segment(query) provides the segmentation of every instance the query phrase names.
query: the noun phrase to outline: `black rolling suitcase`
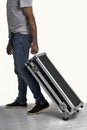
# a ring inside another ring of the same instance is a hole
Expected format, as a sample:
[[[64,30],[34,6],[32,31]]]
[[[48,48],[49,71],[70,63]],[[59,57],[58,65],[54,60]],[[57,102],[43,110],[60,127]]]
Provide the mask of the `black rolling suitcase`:
[[[43,53],[36,55],[28,61],[25,64],[25,65],[32,74],[41,85],[43,88],[54,102],[56,103],[59,109],[62,114],[62,118],[65,120],[69,119],[73,114],[78,112],[79,110],[79,108],[83,107],[83,103],[71,88],[60,74],[49,59],[46,54],[47,53]]]

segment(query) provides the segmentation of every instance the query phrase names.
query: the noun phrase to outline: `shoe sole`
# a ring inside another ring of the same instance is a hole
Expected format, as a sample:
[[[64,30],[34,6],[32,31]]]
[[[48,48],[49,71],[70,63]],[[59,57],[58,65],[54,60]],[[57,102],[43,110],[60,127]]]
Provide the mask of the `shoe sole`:
[[[7,106],[5,108],[11,109],[18,108],[22,108],[20,109],[27,108],[27,106],[22,107],[24,106],[17,106],[13,107]]]
[[[27,112],[27,115],[36,115],[41,113],[45,111],[43,110],[45,110],[50,106],[46,107],[39,111],[35,113],[31,113]]]

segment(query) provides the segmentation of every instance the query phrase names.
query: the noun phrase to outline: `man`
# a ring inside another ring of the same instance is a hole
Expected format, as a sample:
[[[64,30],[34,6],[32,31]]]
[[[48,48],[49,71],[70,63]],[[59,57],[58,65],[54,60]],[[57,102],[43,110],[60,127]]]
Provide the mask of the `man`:
[[[27,105],[26,92],[27,94],[27,85],[29,86],[33,94],[36,101],[36,104],[32,110],[28,111],[28,114],[33,114],[38,113],[42,110],[48,107],[49,107],[49,105],[47,101],[45,99],[41,92],[40,87],[36,80],[34,78],[25,67],[25,63],[28,59],[29,54],[29,50],[31,47],[31,52],[32,54],[36,54],[38,51],[37,31],[36,23],[35,20],[32,7],[32,0],[7,0],[7,17],[9,32],[9,41],[7,47],[7,54],[9,55],[13,54],[15,70],[16,75],[17,73],[18,81],[18,89],[19,91],[18,96],[14,102],[6,105],[7,108],[20,107],[26,107]]]

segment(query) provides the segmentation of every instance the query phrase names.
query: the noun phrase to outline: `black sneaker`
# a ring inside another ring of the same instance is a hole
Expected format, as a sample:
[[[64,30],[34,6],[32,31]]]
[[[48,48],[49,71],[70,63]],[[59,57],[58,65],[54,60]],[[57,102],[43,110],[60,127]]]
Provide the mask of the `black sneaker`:
[[[26,102],[25,104],[21,104],[16,101],[12,102],[14,103],[8,104],[7,103],[6,108],[20,108],[18,107],[23,108],[27,107],[27,106]]]
[[[38,114],[44,110],[49,107],[49,103],[47,102],[43,104],[37,103],[36,104],[33,108],[33,109],[27,112],[27,114]]]

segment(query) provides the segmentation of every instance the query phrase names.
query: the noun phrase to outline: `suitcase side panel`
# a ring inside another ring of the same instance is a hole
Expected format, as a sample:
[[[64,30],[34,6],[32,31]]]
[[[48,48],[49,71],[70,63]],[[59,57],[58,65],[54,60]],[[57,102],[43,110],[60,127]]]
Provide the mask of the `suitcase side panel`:
[[[58,91],[57,89],[55,93],[56,86],[55,88],[54,84],[52,87],[52,84],[50,80],[51,79],[45,79],[46,77],[44,79],[44,77],[46,74],[44,76],[43,71],[44,73],[43,69],[42,72],[40,68],[39,68],[38,72],[35,72],[32,67],[31,63],[29,64],[25,64],[28,69],[34,77],[38,82],[41,86],[42,85],[43,88],[51,99],[52,99],[55,104],[56,102],[56,104],[58,107],[60,111],[60,112],[64,112],[65,111],[69,113],[69,115],[72,115],[74,112],[74,108],[73,110],[70,106]],[[32,64],[35,65],[37,64]],[[32,63],[34,63],[33,61]],[[63,108],[62,106],[63,104]]]
[[[58,98],[59,97],[62,103],[63,101],[67,106],[68,111],[71,112],[72,109],[65,99],[63,97],[59,91],[57,89],[53,83],[51,79],[50,81],[50,79],[46,74],[42,68],[41,69],[40,65],[38,65],[36,61],[33,61],[34,64],[38,66],[40,72],[43,76],[43,78],[44,76],[46,80],[52,89],[52,91],[56,93],[57,97],[55,98]],[[34,74],[41,80],[39,81],[43,82],[45,84],[46,88],[48,88],[44,82],[45,81],[42,81],[40,75],[38,75],[38,72]],[[49,92],[48,89],[47,91]],[[51,91],[50,93],[52,93]],[[58,103],[57,102],[57,104],[58,104]]]
[[[71,101],[72,102],[74,106],[78,106],[81,102],[81,101],[70,87],[60,74],[51,62],[46,55],[43,55],[39,57],[39,58],[42,63],[46,68],[55,80],[59,85],[64,92]]]

